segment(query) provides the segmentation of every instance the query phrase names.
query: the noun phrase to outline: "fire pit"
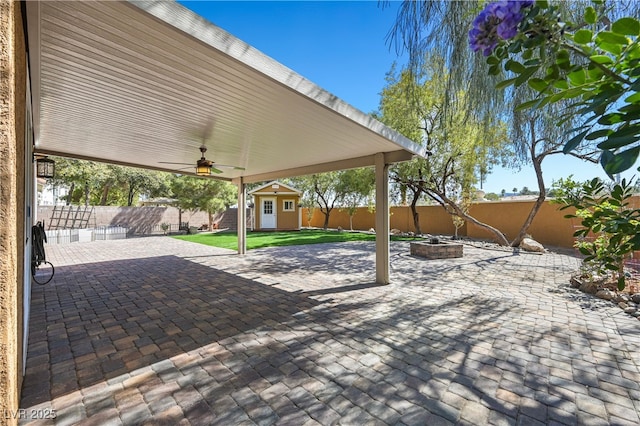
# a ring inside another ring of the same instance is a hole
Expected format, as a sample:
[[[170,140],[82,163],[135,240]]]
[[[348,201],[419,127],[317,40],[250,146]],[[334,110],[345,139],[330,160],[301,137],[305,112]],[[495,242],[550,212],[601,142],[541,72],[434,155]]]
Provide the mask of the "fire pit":
[[[463,244],[455,243],[449,243],[441,242],[437,239],[432,239],[427,242],[410,242],[410,251],[411,255],[422,257],[428,259],[434,259],[457,258],[463,256]]]

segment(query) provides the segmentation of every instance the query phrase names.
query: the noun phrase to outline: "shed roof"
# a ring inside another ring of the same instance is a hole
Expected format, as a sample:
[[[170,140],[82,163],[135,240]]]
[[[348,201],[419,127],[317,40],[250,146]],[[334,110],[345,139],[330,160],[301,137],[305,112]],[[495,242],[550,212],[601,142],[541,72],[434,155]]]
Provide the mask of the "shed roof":
[[[388,161],[402,161],[424,152],[421,147],[177,3],[168,1],[98,2],[26,2],[36,152],[74,157],[183,173],[195,171],[195,163],[200,157],[199,146],[207,146],[206,157],[216,163],[237,166],[244,169],[223,168],[219,177],[228,180],[242,177],[247,183],[332,170],[373,165],[375,153],[385,153]]]

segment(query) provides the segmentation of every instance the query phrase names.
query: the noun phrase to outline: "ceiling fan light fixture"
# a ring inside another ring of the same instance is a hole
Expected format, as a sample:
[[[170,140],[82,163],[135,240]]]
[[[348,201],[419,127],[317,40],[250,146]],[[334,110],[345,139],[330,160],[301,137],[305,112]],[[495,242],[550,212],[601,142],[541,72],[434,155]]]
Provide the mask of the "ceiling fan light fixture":
[[[196,175],[199,176],[210,176],[211,174],[211,166],[210,162],[204,159],[200,159],[197,163],[196,170]]]

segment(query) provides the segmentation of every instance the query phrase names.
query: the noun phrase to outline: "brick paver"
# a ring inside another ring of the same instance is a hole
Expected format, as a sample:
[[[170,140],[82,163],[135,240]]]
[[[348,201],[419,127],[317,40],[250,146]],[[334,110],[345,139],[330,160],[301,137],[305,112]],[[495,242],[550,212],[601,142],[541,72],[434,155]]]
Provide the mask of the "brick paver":
[[[356,243],[261,249],[240,257],[232,252],[162,237],[136,239],[47,246],[48,257],[56,267],[56,276],[50,284],[33,288],[28,357],[21,404],[27,415],[45,416],[55,410],[56,419],[22,420],[24,424],[144,425],[317,424],[439,424],[607,424],[640,424],[640,322],[619,310],[567,287],[568,279],[580,260],[563,254],[534,255],[466,246],[463,259],[425,260],[409,256],[408,243],[392,242],[392,285],[374,285],[374,244]]]

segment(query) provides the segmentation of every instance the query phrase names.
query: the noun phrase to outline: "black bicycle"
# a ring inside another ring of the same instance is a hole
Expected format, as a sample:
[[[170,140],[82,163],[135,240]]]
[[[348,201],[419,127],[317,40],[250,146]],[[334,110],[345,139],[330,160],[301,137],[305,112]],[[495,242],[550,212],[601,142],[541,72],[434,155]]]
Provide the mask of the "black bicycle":
[[[55,269],[52,263],[46,260],[44,245],[47,241],[46,233],[42,222],[39,222],[32,227],[32,246],[31,273],[32,277],[35,282],[40,285],[44,285],[50,282],[53,278],[55,271]]]

